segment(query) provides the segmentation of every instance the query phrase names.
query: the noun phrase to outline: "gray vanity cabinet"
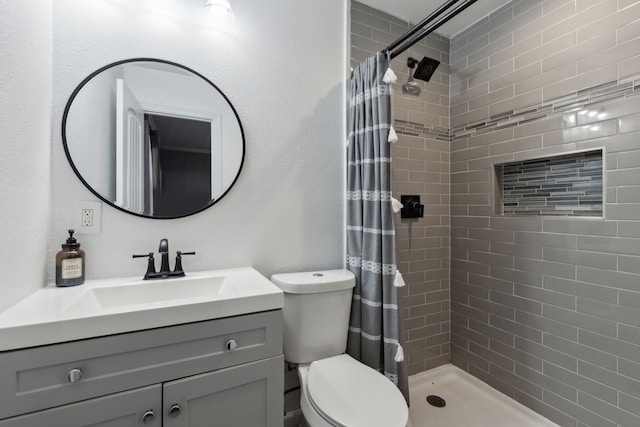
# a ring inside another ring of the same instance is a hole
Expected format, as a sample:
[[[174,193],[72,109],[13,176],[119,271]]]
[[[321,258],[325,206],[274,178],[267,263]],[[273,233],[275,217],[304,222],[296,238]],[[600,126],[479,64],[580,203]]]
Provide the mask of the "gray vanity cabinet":
[[[65,343],[0,353],[0,427],[135,427],[199,427],[212,426],[283,427],[283,393],[282,319],[280,310],[265,312]]]
[[[282,426],[283,422],[282,390],[279,385],[283,380],[283,371],[284,362],[281,357],[276,357],[222,370],[191,377],[164,384],[163,395],[164,419],[163,427],[207,427],[211,426],[222,427],[253,427]]]
[[[162,397],[162,385],[154,385],[103,397],[66,405],[0,421],[0,426],[5,427],[64,427],[81,426],[104,427],[159,427],[163,425],[160,411],[160,404]]]

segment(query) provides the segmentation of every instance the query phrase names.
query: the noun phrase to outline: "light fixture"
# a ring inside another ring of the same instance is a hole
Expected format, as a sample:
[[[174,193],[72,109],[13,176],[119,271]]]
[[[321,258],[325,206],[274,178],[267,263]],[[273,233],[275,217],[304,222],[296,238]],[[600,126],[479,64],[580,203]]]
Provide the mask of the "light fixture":
[[[234,14],[230,4],[228,0],[206,0],[205,8],[215,20],[234,20]]]
[[[156,9],[166,11],[171,11],[177,8],[178,4],[178,0],[154,0],[152,3]]]

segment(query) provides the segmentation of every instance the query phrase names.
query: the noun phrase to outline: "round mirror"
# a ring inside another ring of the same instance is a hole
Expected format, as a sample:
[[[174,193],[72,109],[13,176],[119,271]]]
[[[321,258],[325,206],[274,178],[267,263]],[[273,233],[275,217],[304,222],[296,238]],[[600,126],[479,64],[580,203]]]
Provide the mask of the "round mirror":
[[[189,68],[167,61],[143,58],[120,61],[97,70],[80,83],[68,101],[63,115],[62,136],[66,155],[77,176],[99,198],[118,209],[135,215],[152,218],[179,218],[199,212],[211,206],[223,197],[237,180],[244,160],[244,133],[237,113],[227,98],[212,82]]]

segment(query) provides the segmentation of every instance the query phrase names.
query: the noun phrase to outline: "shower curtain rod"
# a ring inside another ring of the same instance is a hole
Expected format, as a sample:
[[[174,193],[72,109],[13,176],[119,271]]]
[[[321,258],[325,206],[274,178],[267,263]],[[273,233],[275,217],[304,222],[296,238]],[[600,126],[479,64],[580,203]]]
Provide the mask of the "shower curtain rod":
[[[414,27],[388,46],[384,51],[390,54],[391,60],[397,56],[457,15],[477,0],[466,0],[454,8],[449,11],[444,15],[428,26],[427,25],[460,0],[449,0],[438,8]],[[410,38],[419,31],[421,32],[413,38]]]

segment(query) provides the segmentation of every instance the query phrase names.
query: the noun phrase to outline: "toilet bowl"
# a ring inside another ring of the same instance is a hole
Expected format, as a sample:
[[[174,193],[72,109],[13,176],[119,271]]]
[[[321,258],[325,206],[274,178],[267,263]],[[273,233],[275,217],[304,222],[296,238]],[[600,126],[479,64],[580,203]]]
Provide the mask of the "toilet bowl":
[[[301,389],[301,408],[307,425],[313,427],[409,427],[408,407],[402,394],[396,386],[382,374],[345,354],[352,290],[355,285],[355,277],[348,270],[330,270],[314,272],[278,274],[272,276],[271,280],[284,291],[283,319],[284,323],[284,356],[289,362],[297,363]]]
[[[300,365],[298,369],[301,388],[301,407],[308,425],[312,427],[406,427],[408,422],[408,409],[404,398],[395,385],[381,374],[357,361],[348,355],[344,354],[316,361],[308,365]]]

